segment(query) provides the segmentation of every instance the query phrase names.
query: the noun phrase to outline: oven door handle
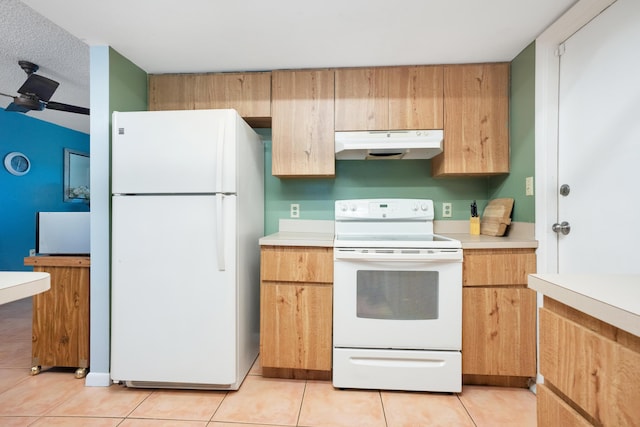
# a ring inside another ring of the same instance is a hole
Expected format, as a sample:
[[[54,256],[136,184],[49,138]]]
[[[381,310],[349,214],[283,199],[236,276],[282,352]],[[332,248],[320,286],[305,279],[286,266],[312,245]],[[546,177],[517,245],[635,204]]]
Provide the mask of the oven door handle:
[[[462,250],[434,251],[430,253],[406,253],[389,251],[385,252],[384,250],[363,252],[352,250],[334,249],[334,258],[336,261],[343,260],[353,260],[377,262],[382,261],[389,261],[434,262],[448,261],[457,262],[462,262]]]

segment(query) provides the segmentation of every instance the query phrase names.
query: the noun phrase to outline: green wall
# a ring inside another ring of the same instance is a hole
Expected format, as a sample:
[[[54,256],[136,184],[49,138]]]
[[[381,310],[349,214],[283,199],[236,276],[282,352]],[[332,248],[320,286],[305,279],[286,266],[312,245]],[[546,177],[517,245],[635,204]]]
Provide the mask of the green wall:
[[[109,102],[111,112],[116,111],[143,111],[148,109],[147,81],[148,77],[146,72],[124,57],[110,47],[109,54],[110,73],[109,76],[110,97]]]
[[[534,160],[535,142],[535,42],[533,42],[518,55],[511,63],[510,118],[510,142],[511,146],[510,163],[510,174],[506,176],[494,177],[489,179],[488,195],[490,199],[505,197],[510,197],[515,199],[513,214],[513,220],[521,222],[535,222],[535,196],[525,196],[525,177],[534,177],[535,164]]]
[[[334,200],[356,198],[428,198],[434,200],[436,219],[441,219],[442,202],[451,202],[453,209],[452,219],[469,219],[469,204],[476,199],[482,208],[487,202],[487,178],[431,178],[431,160],[396,160],[354,161],[342,160],[336,161],[336,177],[328,179],[279,179],[271,175],[271,129],[256,129],[265,143],[265,235],[278,231],[278,222],[280,218],[289,218],[290,203],[300,203],[300,219],[334,219]]]

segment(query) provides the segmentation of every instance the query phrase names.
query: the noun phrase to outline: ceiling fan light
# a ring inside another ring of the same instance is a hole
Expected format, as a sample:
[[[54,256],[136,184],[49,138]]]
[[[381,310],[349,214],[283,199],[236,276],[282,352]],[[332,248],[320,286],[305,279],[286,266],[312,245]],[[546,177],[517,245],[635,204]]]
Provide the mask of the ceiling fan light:
[[[44,109],[44,104],[36,98],[22,95],[14,98],[14,102],[12,104],[20,108],[13,111],[20,111],[24,112],[36,110],[40,111]]]

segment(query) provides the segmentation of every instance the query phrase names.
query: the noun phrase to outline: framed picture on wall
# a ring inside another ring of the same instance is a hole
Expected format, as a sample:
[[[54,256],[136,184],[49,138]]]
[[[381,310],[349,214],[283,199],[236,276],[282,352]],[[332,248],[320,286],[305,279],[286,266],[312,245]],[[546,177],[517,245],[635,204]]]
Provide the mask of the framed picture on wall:
[[[64,202],[83,202],[88,203],[90,200],[90,155],[87,153],[66,148],[64,150],[64,181],[63,188]]]

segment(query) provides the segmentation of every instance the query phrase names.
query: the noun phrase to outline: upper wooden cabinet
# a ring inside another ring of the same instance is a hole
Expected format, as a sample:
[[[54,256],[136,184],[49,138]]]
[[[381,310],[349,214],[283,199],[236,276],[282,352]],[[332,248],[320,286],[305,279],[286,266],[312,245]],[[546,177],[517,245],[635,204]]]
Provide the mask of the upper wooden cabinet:
[[[365,130],[443,129],[443,66],[409,66],[407,67],[392,67],[339,69],[335,70],[335,131]]]
[[[272,175],[282,177],[335,177],[334,142],[334,72],[330,70],[303,70],[301,71],[273,71],[272,76]]]
[[[251,73],[176,74],[154,75],[149,76],[149,110],[219,109],[233,108],[252,126],[269,126],[271,113],[271,72],[253,72]]]
[[[195,109],[195,74],[164,74],[160,75],[149,75],[148,107],[150,111],[169,110],[190,110]]]
[[[444,152],[432,159],[432,172],[434,176],[459,175],[489,175],[509,173],[509,63],[486,64],[449,65],[444,67]]]

